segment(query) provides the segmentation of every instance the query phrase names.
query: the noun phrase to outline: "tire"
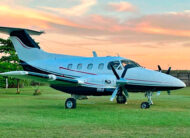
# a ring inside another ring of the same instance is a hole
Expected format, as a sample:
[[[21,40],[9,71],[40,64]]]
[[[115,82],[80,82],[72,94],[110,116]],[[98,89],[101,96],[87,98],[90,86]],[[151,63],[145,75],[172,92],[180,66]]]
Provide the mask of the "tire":
[[[148,102],[142,102],[141,105],[141,109],[145,109],[150,108],[150,106]]]
[[[68,98],[65,103],[65,108],[68,109],[72,109],[76,108],[76,99],[72,98]]]
[[[124,104],[128,101],[127,100],[126,96],[122,95],[118,95],[116,99],[117,103],[120,104]]]

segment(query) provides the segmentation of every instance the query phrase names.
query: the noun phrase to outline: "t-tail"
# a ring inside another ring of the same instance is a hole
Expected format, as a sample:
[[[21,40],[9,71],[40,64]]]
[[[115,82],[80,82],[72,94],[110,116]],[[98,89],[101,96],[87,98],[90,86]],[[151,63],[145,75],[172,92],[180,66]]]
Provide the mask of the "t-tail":
[[[10,38],[13,44],[16,51],[21,62],[30,62],[35,60],[44,59],[47,55],[48,57],[47,53],[40,49],[39,45],[29,36],[32,35],[40,35],[44,32],[40,32],[32,30],[18,28],[0,27],[0,32],[10,35]]]

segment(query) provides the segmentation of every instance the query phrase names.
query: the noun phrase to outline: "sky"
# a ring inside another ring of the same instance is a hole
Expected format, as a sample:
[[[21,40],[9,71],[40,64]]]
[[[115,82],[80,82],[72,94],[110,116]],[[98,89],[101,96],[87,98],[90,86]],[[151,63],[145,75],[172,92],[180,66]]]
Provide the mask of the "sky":
[[[170,65],[174,70],[190,70],[190,0],[105,0],[40,0],[0,0],[0,26],[17,27],[39,30],[44,30],[45,34],[33,37],[36,41],[40,43],[41,48],[45,51],[55,53],[82,56],[92,56],[92,51],[96,51],[99,56],[115,56],[119,55],[126,58],[131,59],[143,66],[152,69],[157,69],[158,63],[163,69],[167,69]],[[0,33],[0,37],[7,37]]]

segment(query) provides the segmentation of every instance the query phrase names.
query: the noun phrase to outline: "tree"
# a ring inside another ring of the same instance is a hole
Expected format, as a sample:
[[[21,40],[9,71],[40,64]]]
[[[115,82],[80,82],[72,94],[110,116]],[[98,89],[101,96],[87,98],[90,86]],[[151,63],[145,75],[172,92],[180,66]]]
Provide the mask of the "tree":
[[[0,53],[4,54],[3,55],[0,60],[0,62],[3,62],[14,63],[16,67],[20,68],[21,70],[21,66],[19,64],[19,59],[17,55],[13,45],[10,39],[4,39],[0,38]]]
[[[13,45],[10,39],[8,38],[9,39],[4,39],[0,38],[0,52],[2,55],[2,57],[0,59],[0,68],[1,72],[13,71],[18,70],[23,70],[21,65],[19,63],[19,59],[17,55]],[[17,79],[18,80],[13,79],[9,79],[9,81],[7,81],[13,85],[13,86],[17,86],[17,93],[21,93],[19,91],[19,82],[21,82]]]

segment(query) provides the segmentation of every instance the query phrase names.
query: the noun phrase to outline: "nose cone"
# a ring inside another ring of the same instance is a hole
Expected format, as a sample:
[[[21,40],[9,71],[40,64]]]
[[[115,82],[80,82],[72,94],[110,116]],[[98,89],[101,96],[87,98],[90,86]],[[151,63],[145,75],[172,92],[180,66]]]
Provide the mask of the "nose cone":
[[[183,88],[186,87],[186,84],[182,81],[181,80],[176,78],[176,83],[177,87]]]
[[[174,89],[177,89],[186,87],[186,84],[184,82],[177,78],[167,74],[163,73],[160,73],[163,75],[161,75],[163,80],[164,80],[169,84],[167,85]]]
[[[128,81],[128,84],[130,84],[130,83],[134,85],[140,85],[147,88],[151,88],[155,90],[155,91],[158,90],[162,91],[167,90],[173,90],[182,88],[186,87],[185,83],[179,79],[170,75],[160,72],[147,69],[138,67],[136,68],[134,68],[128,69],[128,72],[126,80]]]
[[[168,86],[170,86],[174,88],[175,89],[176,88],[177,89],[186,87],[186,84],[184,82],[177,78],[167,74],[163,73],[161,73],[162,75],[163,80],[165,80],[168,84]]]

